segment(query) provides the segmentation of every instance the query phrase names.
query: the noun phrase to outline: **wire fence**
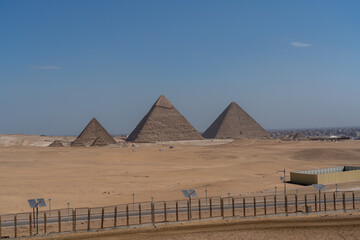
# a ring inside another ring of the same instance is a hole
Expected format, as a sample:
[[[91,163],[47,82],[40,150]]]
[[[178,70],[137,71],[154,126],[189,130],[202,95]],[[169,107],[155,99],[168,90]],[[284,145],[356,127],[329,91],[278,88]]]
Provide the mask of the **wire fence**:
[[[42,235],[68,232],[87,231],[99,229],[107,229],[132,226],[136,225],[153,224],[168,222],[189,221],[199,219],[215,218],[220,217],[224,218],[233,217],[253,217],[269,215],[278,215],[307,214],[312,212],[343,211],[360,208],[360,191],[349,191],[345,192],[329,192],[308,194],[273,195],[250,197],[222,197],[218,196],[203,198],[193,198],[184,200],[132,203],[112,206],[91,208],[71,208],[46,211],[24,213],[0,215],[0,238],[8,238],[29,237],[37,234]]]

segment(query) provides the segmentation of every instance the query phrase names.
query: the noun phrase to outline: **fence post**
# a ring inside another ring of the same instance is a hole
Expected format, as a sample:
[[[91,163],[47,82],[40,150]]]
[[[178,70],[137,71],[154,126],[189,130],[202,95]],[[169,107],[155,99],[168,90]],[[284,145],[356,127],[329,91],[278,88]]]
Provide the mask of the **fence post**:
[[[355,209],[355,194],[353,191],[352,195],[353,205],[353,209]]]
[[[167,221],[167,210],[166,203],[164,200],[164,219],[166,223]]]
[[[142,219],[141,212],[141,203],[138,204],[139,212],[139,224],[142,224],[142,220],[141,217]]]
[[[178,221],[178,201],[176,201],[176,221]]]
[[[188,220],[190,220],[190,204],[188,199],[187,201],[187,208]]]
[[[224,219],[224,209],[223,198],[220,198],[221,210],[221,215]]]
[[[76,232],[76,209],[73,209],[72,213],[73,215],[73,231]]]
[[[44,212],[44,234],[47,234],[47,221],[46,212]]]
[[[245,203],[246,205],[245,198],[243,198],[243,215],[245,218],[246,214],[246,208]]]
[[[201,202],[199,198],[198,202],[199,210],[199,219],[201,219]]]
[[[117,227],[117,206],[115,206],[114,211],[114,227]]]
[[[299,195],[295,194],[295,208],[296,214],[298,211],[298,196]]]
[[[288,206],[287,195],[285,195],[285,200],[284,198],[285,202],[285,208],[286,216],[288,216]]]
[[[155,222],[155,215],[154,204],[152,201],[151,206],[151,215],[152,223],[154,226]]]
[[[315,200],[314,198],[315,204],[315,212],[317,212],[318,211],[317,206],[317,196],[318,195],[314,194]]]
[[[276,215],[277,213],[277,199],[275,194],[274,196],[274,211]]]
[[[327,210],[327,206],[326,193],[324,193],[324,207],[325,213]]]
[[[14,237],[17,238],[17,216],[15,213],[14,218]]]
[[[343,192],[342,196],[343,194],[343,210],[346,210],[346,206],[345,197],[345,192]]]
[[[235,201],[233,196],[232,198],[232,212],[233,218],[235,215]]]
[[[29,215],[29,235],[32,236],[32,217],[30,212]],[[1,219],[0,221],[0,240],[1,238]]]
[[[212,218],[212,199],[210,196],[209,200],[210,208],[210,218]]]
[[[266,196],[264,196],[264,214],[267,215],[267,211],[266,206],[267,206],[266,201]]]
[[[336,194],[334,191],[333,196],[334,210],[336,210]]]
[[[92,209],[88,208],[88,223],[87,230],[90,230],[91,214],[91,210]]]
[[[61,232],[61,212],[62,211],[58,210],[58,230],[60,234]]]
[[[256,197],[253,197],[254,213],[254,216],[256,216]]]
[[[102,208],[101,219],[101,229],[105,228],[104,227],[104,208]]]
[[[129,208],[127,203],[126,205],[126,221],[128,227],[129,225]]]

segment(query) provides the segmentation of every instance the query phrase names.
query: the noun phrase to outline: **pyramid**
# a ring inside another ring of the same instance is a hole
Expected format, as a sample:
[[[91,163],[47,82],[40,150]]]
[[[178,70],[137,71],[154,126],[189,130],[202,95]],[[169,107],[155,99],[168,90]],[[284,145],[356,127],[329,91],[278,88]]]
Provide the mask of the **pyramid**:
[[[164,95],[161,95],[149,111],[139,123],[135,129],[132,132],[127,139],[127,141],[138,142],[145,142],[168,141],[191,140],[196,140],[203,139],[201,135],[197,131],[175,107],[171,103]]]
[[[270,135],[249,115],[238,105],[233,101],[219,116],[203,134],[203,137],[208,138],[248,138],[257,139],[270,138]]]
[[[107,145],[105,141],[100,137],[97,137],[94,142],[93,142],[91,146],[106,146]]]
[[[72,142],[71,142],[70,146],[75,147],[84,147],[85,146],[83,142],[81,140],[77,139],[75,140]]]
[[[64,147],[64,146],[60,140],[55,140],[54,142],[49,145],[49,147]]]
[[[115,144],[116,142],[114,139],[102,126],[95,118],[93,118],[81,133],[74,142],[72,142],[71,146],[77,146],[81,145],[90,146],[98,139],[96,138],[101,138],[104,144],[106,145],[111,144]]]

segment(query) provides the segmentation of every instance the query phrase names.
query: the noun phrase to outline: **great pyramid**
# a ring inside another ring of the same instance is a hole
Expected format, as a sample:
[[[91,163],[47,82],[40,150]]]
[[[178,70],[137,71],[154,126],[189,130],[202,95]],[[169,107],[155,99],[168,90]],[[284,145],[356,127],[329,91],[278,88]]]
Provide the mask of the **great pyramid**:
[[[98,139],[101,138],[102,145],[115,144],[116,142],[114,139],[102,126],[94,117],[77,138],[74,142],[72,142],[71,146],[79,146],[83,145],[88,146],[92,146],[95,142],[96,140],[97,144],[96,142],[97,145],[100,140]]]
[[[259,139],[270,138],[270,136],[258,123],[237,104],[233,101],[219,116],[203,134],[203,137],[208,138],[235,138],[233,139],[242,138],[246,138]]]
[[[132,132],[127,139],[127,141],[138,142],[145,142],[168,141],[191,140],[196,140],[203,139],[201,135],[197,131],[185,118],[171,103],[164,95],[161,95],[149,111],[139,123],[135,129]]]
[[[63,143],[59,140],[53,140],[55,141],[48,146],[50,147],[64,147]]]

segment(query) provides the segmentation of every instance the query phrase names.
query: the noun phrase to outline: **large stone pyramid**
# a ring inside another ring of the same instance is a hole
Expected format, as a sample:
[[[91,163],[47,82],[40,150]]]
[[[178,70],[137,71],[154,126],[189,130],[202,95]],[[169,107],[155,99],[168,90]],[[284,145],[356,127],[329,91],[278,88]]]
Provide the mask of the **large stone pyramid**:
[[[145,142],[168,141],[191,140],[196,140],[203,139],[196,129],[186,120],[184,116],[180,114],[177,110],[165,96],[161,95],[149,111],[132,132],[127,139],[127,141],[138,142]]]
[[[99,141],[99,139],[101,139],[102,145],[115,144],[116,142],[114,139],[102,126],[94,117],[77,138],[71,145],[74,146],[79,146],[83,145],[88,146],[92,146],[95,142],[95,145],[98,145]]]
[[[238,105],[233,101],[219,116],[212,124],[203,134],[203,137],[208,138],[257,138],[259,139],[270,138],[270,136],[257,122]]]

